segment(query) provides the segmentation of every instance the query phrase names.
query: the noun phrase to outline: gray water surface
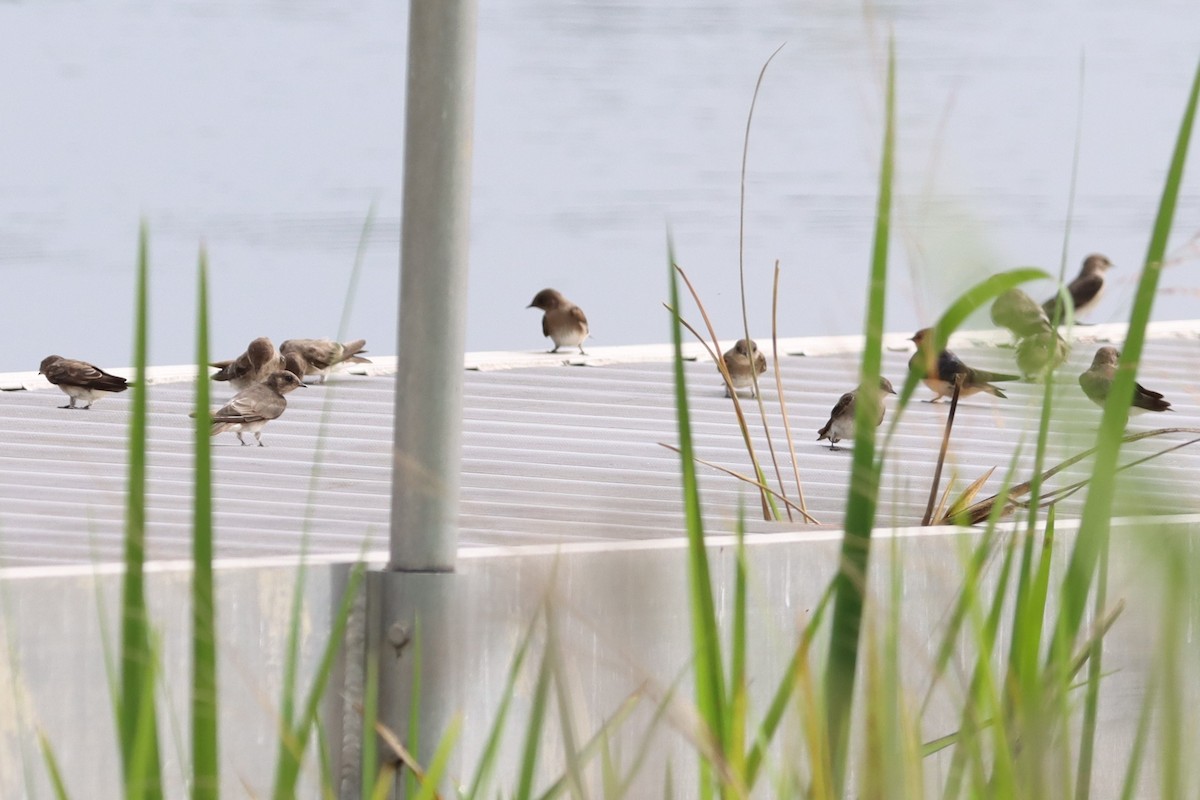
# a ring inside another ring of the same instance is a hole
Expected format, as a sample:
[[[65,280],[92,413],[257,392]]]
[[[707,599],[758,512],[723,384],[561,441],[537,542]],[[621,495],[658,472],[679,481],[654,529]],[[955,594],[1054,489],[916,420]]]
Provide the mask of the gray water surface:
[[[785,42],[767,74],[753,121],[747,182],[745,265],[752,333],[767,337],[773,264],[781,262],[781,335],[847,334],[860,331],[877,187],[886,34],[894,30],[898,62],[900,196],[894,233],[888,329],[906,330],[932,321],[957,293],[989,272],[1029,263],[1057,270],[1062,249],[1082,57],[1086,54],[1083,140],[1069,271],[1090,251],[1106,252],[1120,267],[1095,321],[1124,320],[1200,47],[1200,4],[1193,1],[899,2],[865,8],[846,2],[565,2],[557,0],[480,1],[469,349],[542,349],[538,313],[524,308],[537,290],[554,285],[586,309],[597,345],[666,341],[666,231],[724,337],[741,330],[737,272],[739,173],[746,114],[759,68]],[[138,220],[146,218],[152,243],[152,363],[192,361],[197,248],[206,246],[212,273],[213,357],[236,355],[252,337],[336,336],[359,238],[372,203],[378,212],[345,332],[379,354],[395,353],[406,3],[377,1],[255,0],[165,3],[80,1],[0,3],[0,189],[1,371],[32,369],[51,351],[114,367],[131,363],[133,282]],[[1166,272],[1156,318],[1200,318],[1196,249],[1184,247],[1200,228],[1200,172],[1194,155],[1172,239],[1182,258]]]

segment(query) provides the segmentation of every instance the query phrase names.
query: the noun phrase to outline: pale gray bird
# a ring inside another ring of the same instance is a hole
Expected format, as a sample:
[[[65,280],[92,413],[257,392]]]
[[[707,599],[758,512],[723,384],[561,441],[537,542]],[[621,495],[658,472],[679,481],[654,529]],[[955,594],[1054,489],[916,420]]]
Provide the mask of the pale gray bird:
[[[984,371],[969,367],[951,351],[944,350],[936,354],[927,351],[932,342],[932,329],[927,328],[919,331],[911,339],[918,348],[909,361],[910,370],[917,371],[925,385],[935,392],[936,396],[928,402],[934,403],[953,394],[955,379],[961,376],[960,397],[967,397],[982,391],[1001,398],[1008,397],[990,382],[1019,380],[1019,376]]]
[[[860,386],[854,390],[843,394],[831,411],[830,419],[818,432],[818,441],[827,439],[831,442],[830,450],[839,450],[837,443],[842,439],[854,439],[857,396],[863,387]],[[880,389],[876,397],[877,411],[877,427],[882,424],[886,413],[885,399],[888,394],[897,394],[888,378],[880,378]]]
[[[557,352],[561,346],[578,347],[581,354],[585,355],[583,344],[590,334],[587,318],[582,309],[568,300],[556,289],[546,288],[537,293],[527,308],[537,308],[544,311],[542,322],[543,334],[554,342],[555,346],[549,353]]]
[[[305,372],[300,377],[315,375],[319,376],[319,383],[324,383],[333,368],[342,363],[371,363],[369,359],[361,356],[365,343],[364,339],[341,343],[328,339],[291,339],[283,342],[280,347],[280,352],[285,360],[289,354],[295,354],[299,358],[292,363],[303,365]]]
[[[239,392],[224,406],[211,414],[212,426],[210,434],[214,436],[225,431],[233,430],[242,446],[248,444],[243,437],[244,432],[253,433],[258,445],[262,447],[261,431],[267,422],[280,417],[287,407],[286,394],[304,385],[299,377],[287,370],[280,370],[269,375],[266,379]]]
[[[722,359],[728,372],[735,391],[746,388],[750,389],[752,397],[756,396],[755,392],[754,375],[763,375],[767,369],[767,360],[764,354],[759,351],[754,340],[738,339],[734,346],[723,354]],[[730,396],[729,386],[725,385],[726,397]]]
[[[1116,347],[1109,346],[1099,348],[1095,355],[1091,367],[1079,376],[1079,383],[1086,396],[1101,407],[1105,406],[1113,381],[1120,354]],[[1146,411],[1160,412],[1174,410],[1162,394],[1146,389],[1136,382],[1132,400],[1131,415]]]
[[[283,358],[268,337],[258,337],[249,344],[246,351],[235,359],[214,362],[210,365],[219,369],[211,376],[214,381],[227,381],[236,389],[241,390],[260,382],[272,373],[284,368]]]
[[[1105,273],[1114,266],[1106,256],[1099,254],[1090,254],[1084,261],[1079,274],[1068,284],[1067,289],[1073,301],[1075,317],[1078,317],[1094,309],[1102,296],[1105,286]],[[1042,305],[1049,320],[1054,320],[1057,314],[1060,325],[1065,319],[1065,311],[1060,308],[1060,298],[1057,294]]]
[[[85,410],[90,408],[93,402],[107,394],[123,392],[130,386],[126,379],[110,374],[87,362],[64,358],[58,355],[52,355],[42,359],[38,373],[44,375],[49,382],[57,386],[70,397],[68,404],[60,407]],[[82,407],[76,405],[77,401],[86,402]]]

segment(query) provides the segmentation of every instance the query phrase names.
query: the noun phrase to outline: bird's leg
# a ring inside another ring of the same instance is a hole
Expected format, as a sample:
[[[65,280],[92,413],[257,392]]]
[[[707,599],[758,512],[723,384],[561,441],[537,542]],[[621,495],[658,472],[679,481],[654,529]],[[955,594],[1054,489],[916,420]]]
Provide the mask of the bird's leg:
[[[580,355],[587,355],[583,348],[583,347],[582,343],[581,345],[580,343],[579,348]]]
[[[236,431],[235,434],[239,441],[240,445],[244,446],[248,444],[243,438],[241,431]]]
[[[836,443],[831,442],[831,444],[829,448],[831,451],[839,451],[842,449],[838,447],[837,448]]]
[[[74,407],[74,403],[73,398],[72,400],[69,404],[60,406],[57,408],[64,409],[73,409]]]
[[[556,344],[554,348],[548,352],[552,354],[558,352],[560,345]]]
[[[261,439],[261,432],[257,430],[254,434],[256,440],[259,447],[265,447]]]

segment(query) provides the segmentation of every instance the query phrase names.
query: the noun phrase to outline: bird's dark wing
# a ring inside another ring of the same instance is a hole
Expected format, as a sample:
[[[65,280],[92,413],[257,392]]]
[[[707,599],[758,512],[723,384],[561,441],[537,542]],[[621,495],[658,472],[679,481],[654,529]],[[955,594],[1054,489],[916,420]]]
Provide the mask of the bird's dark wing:
[[[944,350],[940,355],[937,362],[938,378],[953,384],[956,376],[960,374],[967,375],[971,372],[970,368],[963,362],[952,352],[948,350]]]
[[[72,359],[62,359],[47,369],[45,375],[50,382],[57,385],[69,385],[115,392],[123,391],[127,386],[127,380],[106,372],[86,362]]]
[[[213,422],[253,422],[274,419],[281,415],[286,406],[286,399],[261,383],[238,394],[213,415]]]
[[[549,315],[548,313],[544,313],[542,320],[542,328],[544,337],[548,337],[551,335],[549,323],[548,319]]]
[[[1133,406],[1152,411],[1163,411],[1172,410],[1170,402],[1166,401],[1161,393],[1156,392],[1146,389],[1139,384],[1135,383],[1135,391],[1133,399]]]
[[[1076,309],[1083,307],[1096,298],[1104,286],[1104,276],[1098,273],[1079,276],[1069,284],[1068,290],[1074,302]]]
[[[818,432],[818,439],[825,437],[830,430],[835,420],[844,415],[854,415],[855,392],[847,392],[841,396],[833,408],[831,412],[829,421]]]
[[[572,319],[587,328],[588,322],[586,316],[582,310],[582,309],[577,306],[573,306],[567,311]]]
[[[1139,383],[1135,383],[1135,389],[1136,395],[1140,395],[1155,399],[1161,399],[1165,396],[1163,394],[1146,389]]]

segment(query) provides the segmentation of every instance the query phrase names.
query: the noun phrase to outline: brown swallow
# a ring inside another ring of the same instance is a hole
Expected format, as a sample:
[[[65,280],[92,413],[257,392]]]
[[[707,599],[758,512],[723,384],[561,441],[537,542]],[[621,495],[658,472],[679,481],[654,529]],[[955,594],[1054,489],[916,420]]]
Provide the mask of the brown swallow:
[[[543,334],[554,342],[555,346],[550,352],[554,353],[562,346],[579,347],[580,354],[586,355],[583,348],[583,344],[590,334],[587,319],[582,309],[569,301],[559,292],[551,288],[546,288],[537,293],[527,308],[537,308],[544,311],[542,322]]]
[[[746,388],[750,388],[752,397],[756,396],[754,376],[764,374],[767,368],[767,360],[764,354],[759,351],[754,340],[739,339],[732,348],[723,354],[722,358],[735,391]],[[726,390],[726,397],[731,396],[728,384]]]
[[[1091,367],[1079,376],[1079,383],[1086,396],[1101,407],[1105,406],[1113,381],[1120,354],[1116,347],[1109,346],[1099,348],[1095,355]],[[1174,410],[1161,393],[1148,390],[1136,382],[1130,414],[1141,413],[1145,411],[1161,412]]]
[[[1050,327],[1050,322],[1041,306],[1022,290],[1015,288],[1007,291],[1000,295],[991,306],[990,313],[993,323],[1009,330],[1018,338],[1034,335]]]
[[[51,355],[42,360],[39,369],[39,374],[43,374],[49,382],[57,386],[70,397],[69,403],[59,408],[81,409],[85,410],[90,408],[93,402],[106,394],[123,392],[130,386],[126,379],[108,373],[87,362]],[[76,405],[77,399],[87,403],[81,407]]]
[[[270,374],[283,368],[283,359],[269,338],[265,337],[258,337],[249,344],[246,351],[235,359],[222,361],[212,362],[210,366],[217,367],[218,371],[211,376],[214,381],[228,381],[236,390],[244,389],[262,381]]]
[[[927,402],[936,403],[943,397],[952,396],[956,378],[961,378],[960,396],[966,397],[982,391],[1001,398],[1007,397],[998,387],[993,386],[991,382],[1019,380],[1019,376],[995,373],[970,368],[951,351],[945,350],[935,355],[927,350],[932,344],[932,329],[926,328],[917,332],[911,339],[918,348],[909,361],[910,370],[917,371],[925,385],[935,392],[936,396]]]
[[[212,414],[211,435],[233,430],[242,446],[249,444],[243,438],[243,432],[253,433],[259,447],[264,446],[261,439],[261,431],[267,422],[281,416],[287,406],[285,395],[295,389],[305,386],[298,376],[287,370],[279,370],[269,375],[266,379],[239,392],[224,406]]]
[[[334,367],[342,363],[372,363],[360,354],[364,352],[365,340],[362,339],[344,343],[339,343],[329,339],[291,339],[281,343],[280,352],[284,358],[293,353],[300,358],[292,363],[304,365],[305,372],[301,377],[320,375],[318,383],[325,383],[327,377]]]
[[[861,387],[842,395],[831,411],[830,419],[818,432],[818,441],[827,439],[831,442],[830,450],[839,450],[837,443],[843,439],[853,439],[855,431],[855,420],[857,396],[861,389]],[[886,412],[885,399],[887,394],[897,394],[888,378],[880,378],[880,391],[875,398],[878,407],[876,427],[882,424]]]
[[[1105,255],[1093,254],[1085,258],[1079,275],[1068,284],[1067,289],[1073,303],[1075,317],[1093,310],[1098,303],[1105,287],[1105,273],[1114,266]],[[1049,320],[1054,320],[1057,315],[1060,325],[1065,319],[1065,310],[1060,308],[1060,298],[1057,294],[1042,305]]]

